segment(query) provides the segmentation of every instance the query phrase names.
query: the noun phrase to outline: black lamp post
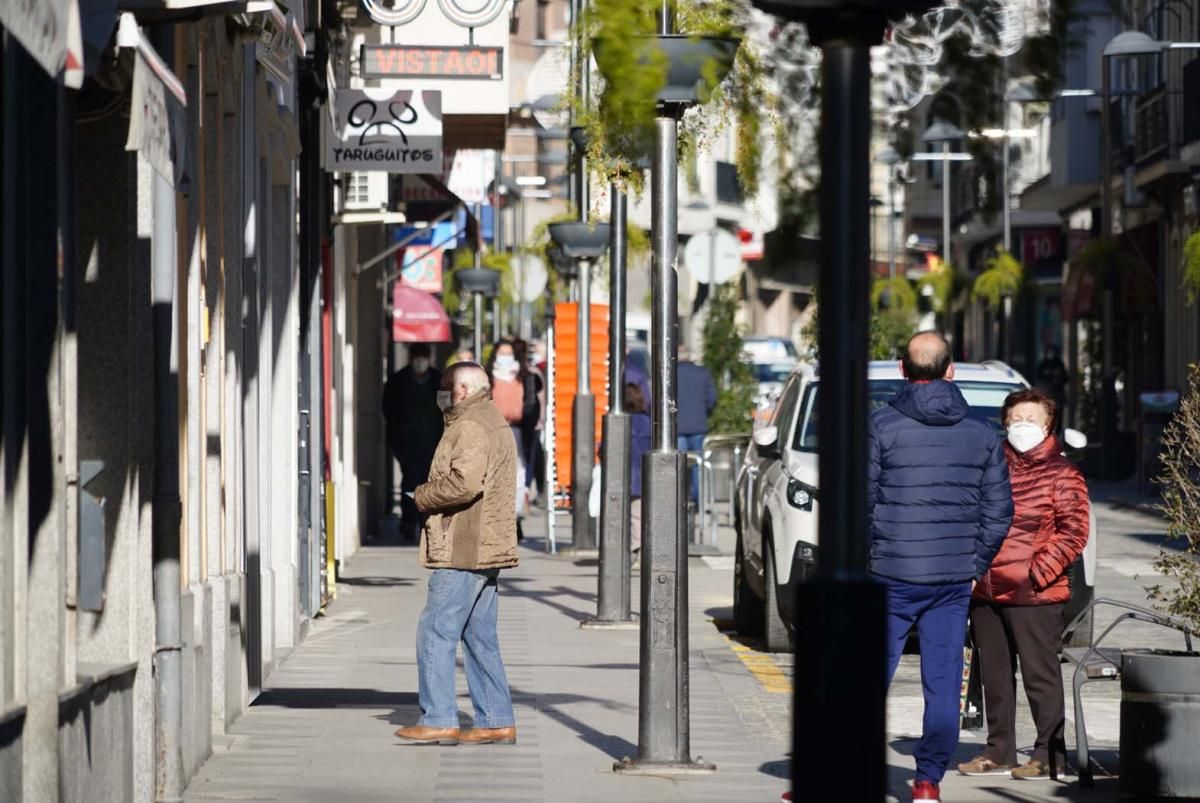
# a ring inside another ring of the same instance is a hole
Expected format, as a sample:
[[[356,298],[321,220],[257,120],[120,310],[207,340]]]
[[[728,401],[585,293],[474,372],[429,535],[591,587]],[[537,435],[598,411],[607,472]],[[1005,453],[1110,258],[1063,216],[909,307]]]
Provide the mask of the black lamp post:
[[[593,525],[588,506],[595,455],[595,399],[591,392],[590,307],[590,277],[593,263],[602,256],[608,245],[609,225],[575,221],[549,224],[549,234],[561,257],[574,262],[578,267],[577,370],[577,386],[572,409],[573,422],[572,437],[572,513],[573,547],[575,551],[596,549]]]
[[[482,365],[483,355],[484,298],[497,298],[499,291],[500,271],[488,268],[472,268],[456,271],[455,276],[461,291],[472,295],[474,307],[474,352],[476,361]]]
[[[819,519],[820,558],[815,578],[799,585],[795,602],[797,635],[792,774],[794,789],[804,789],[803,799],[881,801],[886,794],[885,730],[885,599],[882,587],[869,578],[866,488],[866,378],[869,307],[868,239],[870,180],[870,47],[879,42],[889,18],[921,12],[937,4],[926,0],[754,0],[763,11],[806,22],[811,41],[822,48],[821,196],[820,201],[821,247],[819,329],[821,380],[819,431],[821,492]]]
[[[658,32],[653,45],[667,58],[667,80],[658,93],[651,170],[652,270],[652,449],[642,458],[643,496],[640,649],[638,758],[622,761],[613,768],[622,773],[658,775],[712,772],[716,767],[691,757],[689,700],[686,506],[687,500],[685,456],[677,450],[676,410],[677,398],[678,289],[676,267],[678,246],[677,147],[678,122],[686,109],[699,102],[707,78],[723,79],[732,66],[739,41],[720,37],[692,37],[675,33],[674,3],[664,0],[656,9]]]

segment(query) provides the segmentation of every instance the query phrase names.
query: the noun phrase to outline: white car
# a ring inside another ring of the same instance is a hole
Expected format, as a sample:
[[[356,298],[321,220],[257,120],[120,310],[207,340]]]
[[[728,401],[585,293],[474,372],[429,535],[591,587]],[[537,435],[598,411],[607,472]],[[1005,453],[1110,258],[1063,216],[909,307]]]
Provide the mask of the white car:
[[[819,373],[814,365],[800,365],[786,382],[769,423],[756,431],[737,477],[735,512],[737,538],[734,585],[734,619],[739,633],[764,637],[768,651],[786,651],[791,645],[795,586],[813,573],[819,553],[817,517],[819,504],[817,433]],[[956,363],[955,381],[975,414],[1000,428],[999,416],[1004,399],[1012,392],[1030,386],[1020,374],[1002,363],[989,362],[980,364]],[[1064,622],[1069,622],[1093,597],[1098,527],[1092,510],[1088,546],[1069,574],[1072,596],[1066,608]],[[904,381],[897,362],[871,362],[868,371],[868,408],[870,412],[887,404]],[[1092,622],[1088,618],[1069,637],[1070,645],[1091,644]],[[1087,438],[1070,429],[1064,438],[1073,449],[1084,448]]]

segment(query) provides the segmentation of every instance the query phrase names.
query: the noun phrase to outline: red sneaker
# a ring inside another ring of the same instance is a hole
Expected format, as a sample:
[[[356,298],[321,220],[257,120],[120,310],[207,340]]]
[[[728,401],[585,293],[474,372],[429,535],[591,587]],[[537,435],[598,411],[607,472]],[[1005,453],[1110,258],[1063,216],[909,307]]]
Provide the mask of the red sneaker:
[[[791,803],[793,800],[793,796],[791,791],[782,793],[781,798],[781,803]]]
[[[940,790],[938,785],[928,781],[916,781],[913,787],[913,801],[940,801]]]

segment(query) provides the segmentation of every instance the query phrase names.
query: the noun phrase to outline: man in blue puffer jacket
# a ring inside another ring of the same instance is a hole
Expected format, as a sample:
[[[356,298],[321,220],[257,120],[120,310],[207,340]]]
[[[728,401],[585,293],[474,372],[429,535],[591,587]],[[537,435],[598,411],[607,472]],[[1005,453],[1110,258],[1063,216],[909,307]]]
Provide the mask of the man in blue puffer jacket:
[[[960,685],[969,600],[975,580],[985,574],[1009,529],[1013,508],[1008,471],[1000,437],[988,422],[970,417],[968,403],[952,381],[954,373],[949,344],[939,332],[923,332],[909,340],[901,366],[907,381],[887,406],[875,411],[869,419],[868,499],[871,572],[886,586],[888,603],[888,684],[893,676],[909,632],[915,624],[919,637],[925,709],[922,738],[915,750],[916,770],[913,800],[939,800],[938,787],[958,742]]]

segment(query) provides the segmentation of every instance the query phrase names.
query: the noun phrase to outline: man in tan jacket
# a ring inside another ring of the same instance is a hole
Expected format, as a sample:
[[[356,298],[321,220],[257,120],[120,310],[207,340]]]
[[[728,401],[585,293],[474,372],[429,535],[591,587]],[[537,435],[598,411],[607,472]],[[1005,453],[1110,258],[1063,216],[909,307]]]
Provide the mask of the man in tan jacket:
[[[430,467],[429,480],[415,489],[414,501],[426,518],[419,547],[421,564],[432,571],[426,604],[418,623],[417,648],[421,718],[417,725],[399,728],[395,735],[407,744],[511,744],[516,742],[515,718],[497,636],[497,577],[500,570],[518,565],[515,509],[517,470],[516,443],[512,431],[491,400],[489,378],[476,363],[458,363],[445,370],[438,401],[445,411],[445,429]],[[460,640],[464,643],[464,665],[475,714],[473,729],[460,732],[455,691],[456,651]]]

